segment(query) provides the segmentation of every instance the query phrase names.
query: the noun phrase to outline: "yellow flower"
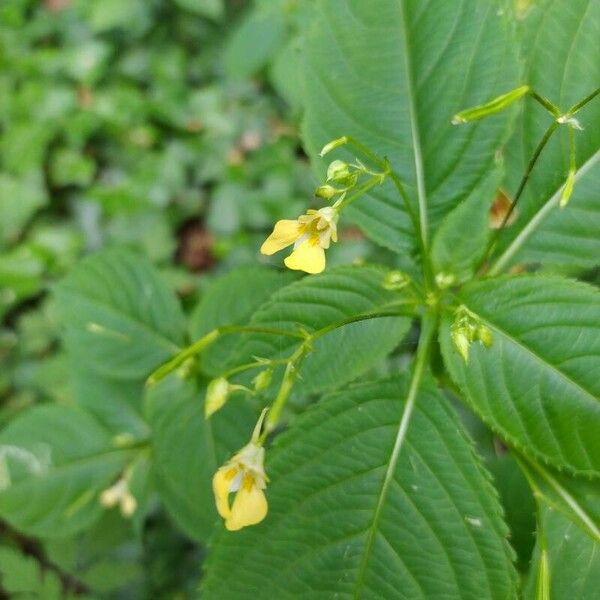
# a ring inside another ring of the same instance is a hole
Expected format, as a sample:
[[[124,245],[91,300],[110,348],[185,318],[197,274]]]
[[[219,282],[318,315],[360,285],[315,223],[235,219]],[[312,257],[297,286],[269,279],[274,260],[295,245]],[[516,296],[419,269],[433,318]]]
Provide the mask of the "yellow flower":
[[[220,515],[225,521],[226,528],[231,531],[235,531],[247,526],[259,523],[266,517],[268,510],[268,504],[264,492],[268,479],[264,470],[264,449],[259,440],[259,436],[266,410],[261,415],[255,429],[250,442],[231,458],[225,465],[218,469],[213,478],[213,489],[217,509]],[[229,497],[230,492],[236,494],[232,504],[230,506]]]
[[[124,517],[131,517],[137,508],[137,502],[135,498],[129,490],[128,484],[126,479],[123,477],[112,486],[106,489],[101,493],[100,502],[105,508],[111,508],[119,504],[121,512]]]
[[[281,220],[277,222],[272,233],[263,244],[261,248],[261,253],[269,256],[293,244],[295,249],[284,261],[286,266],[293,270],[301,270],[311,274],[321,273],[325,267],[325,249],[329,248],[331,241],[337,242],[337,231],[338,211],[335,205],[317,210],[308,210],[306,214],[302,215],[297,220]]]

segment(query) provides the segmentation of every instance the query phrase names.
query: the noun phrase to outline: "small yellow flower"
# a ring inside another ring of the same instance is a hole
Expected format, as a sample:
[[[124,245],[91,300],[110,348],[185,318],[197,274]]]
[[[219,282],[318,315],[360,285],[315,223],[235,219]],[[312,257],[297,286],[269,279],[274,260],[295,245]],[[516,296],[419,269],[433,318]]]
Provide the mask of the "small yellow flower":
[[[250,442],[231,458],[225,465],[218,469],[213,478],[213,489],[217,509],[220,515],[225,521],[226,528],[231,531],[235,531],[247,526],[259,523],[266,517],[268,510],[268,504],[264,492],[268,479],[264,470],[264,449],[259,440],[259,436],[266,410],[261,415],[255,429]],[[232,504],[229,503],[229,493],[236,493]]]
[[[127,481],[124,476],[112,486],[106,489],[101,493],[100,502],[104,507],[109,508],[119,505],[121,513],[124,517],[131,517],[137,508],[137,502],[135,498],[130,492]]]
[[[293,270],[301,270],[311,274],[323,272],[326,263],[324,250],[329,248],[331,241],[337,242],[337,231],[338,211],[335,205],[317,210],[308,210],[306,214],[302,215],[297,220],[281,220],[277,222],[272,233],[263,244],[261,248],[261,253],[269,256],[293,244],[295,249],[284,261],[286,266]]]

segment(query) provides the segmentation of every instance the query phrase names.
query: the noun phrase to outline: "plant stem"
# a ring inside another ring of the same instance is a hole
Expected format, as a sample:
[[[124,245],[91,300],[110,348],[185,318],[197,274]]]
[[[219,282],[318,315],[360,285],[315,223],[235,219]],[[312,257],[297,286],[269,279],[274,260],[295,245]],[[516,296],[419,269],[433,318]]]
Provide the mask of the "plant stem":
[[[403,201],[406,210],[412,223],[416,237],[419,242],[420,249],[423,261],[425,279],[432,288],[434,284],[433,270],[431,265],[427,247],[427,222],[422,223],[414,209],[400,177],[393,169],[388,159],[381,159],[368,148],[353,137],[347,136],[348,143],[353,146],[386,173],[391,179],[399,194]]]
[[[380,318],[406,316],[414,316],[414,311],[408,315],[398,310],[384,310],[350,317],[336,322],[315,331],[305,338],[303,342],[294,353],[286,362],[288,363],[279,390],[266,419],[264,437],[274,430],[279,423],[282,411],[292,390],[302,363],[307,354],[312,350],[312,344],[320,338],[333,331],[349,324]]]
[[[573,115],[576,113],[600,94],[600,88],[598,88],[582,100],[569,109],[568,114]]]
[[[202,352],[222,335],[237,333],[258,333],[274,335],[281,335],[303,339],[306,337],[302,333],[267,327],[232,325],[226,325],[214,329],[204,336],[192,344],[181,351],[168,361],[159,366],[147,379],[146,385],[152,385],[159,382],[190,358],[191,358]]]
[[[560,117],[561,113],[560,109],[546,98],[540,95],[531,88],[528,94],[535,100],[555,118]]]
[[[354,193],[343,199],[337,207],[338,211],[341,210],[351,204],[363,195],[372,188],[382,183],[381,176],[375,176],[363,185],[358,188]]]
[[[486,251],[482,260],[478,266],[478,270],[483,266],[496,246],[500,235],[515,210],[533,170],[543,150],[560,124],[555,119],[549,126],[538,144],[532,157],[529,162],[526,170],[521,180],[513,201],[511,206],[504,218],[499,228],[488,244]],[[490,269],[489,274],[492,276],[495,266]]]

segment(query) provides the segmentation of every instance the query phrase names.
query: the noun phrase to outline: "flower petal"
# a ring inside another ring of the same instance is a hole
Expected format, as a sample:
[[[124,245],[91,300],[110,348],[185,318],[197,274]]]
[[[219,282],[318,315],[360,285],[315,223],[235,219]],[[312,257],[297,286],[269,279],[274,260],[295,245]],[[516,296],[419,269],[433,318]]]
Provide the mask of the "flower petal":
[[[325,257],[325,253],[322,247],[311,239],[309,239],[300,244],[284,262],[289,269],[296,270],[301,270],[311,274],[317,274],[324,270],[326,262]]]
[[[261,246],[261,253],[265,255],[271,255],[280,250],[294,243],[302,235],[300,226],[297,220],[281,220],[276,223],[273,231]]]
[[[253,525],[259,523],[266,517],[268,510],[268,504],[264,492],[256,485],[252,476],[247,475],[243,483],[234,500],[230,515],[226,520],[225,525],[229,531],[235,531],[247,526]]]
[[[220,468],[215,474],[212,481],[216,507],[219,515],[225,519],[229,518],[231,512],[228,497],[231,485],[234,478],[238,471],[234,466],[230,468]]]

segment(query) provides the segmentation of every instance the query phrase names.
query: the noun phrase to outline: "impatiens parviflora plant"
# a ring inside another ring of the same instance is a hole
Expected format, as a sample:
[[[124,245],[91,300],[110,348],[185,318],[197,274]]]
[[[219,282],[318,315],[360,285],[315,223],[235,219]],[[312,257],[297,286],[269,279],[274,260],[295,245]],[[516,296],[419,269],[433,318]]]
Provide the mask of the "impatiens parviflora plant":
[[[358,158],[350,163],[335,159],[328,167],[326,182],[317,188],[315,194],[319,199],[334,200],[332,205],[308,212],[296,219],[279,221],[260,249],[267,256],[294,244],[293,252],[284,261],[288,268],[316,275],[325,269],[325,251],[337,238],[337,224],[342,210],[390,177],[404,203],[419,238],[423,271],[421,280],[415,280],[400,271],[390,271],[381,282],[382,288],[399,292],[398,300],[381,311],[359,315],[329,325],[314,332],[283,330],[265,327],[231,325],[215,329],[158,369],[149,379],[150,384],[157,382],[225,334],[246,333],[289,336],[298,340],[298,348],[286,359],[257,358],[253,362],[235,367],[209,383],[205,404],[207,419],[223,406],[233,390],[253,391],[245,387],[229,383],[229,377],[253,369],[264,369],[253,379],[256,393],[269,387],[276,366],[285,365],[284,375],[271,407],[263,410],[250,442],[216,472],[213,483],[217,507],[229,530],[235,530],[261,521],[267,516],[267,502],[264,492],[268,479],[264,470],[264,442],[280,423],[283,409],[297,379],[302,363],[318,339],[335,330],[357,322],[393,316],[421,317],[421,333],[409,392],[397,441],[400,446],[408,428],[416,399],[416,391],[432,357],[435,332],[441,320],[450,320],[450,338],[454,350],[468,368],[470,347],[478,341],[485,348],[492,346],[494,339],[492,328],[479,316],[458,300],[459,287],[454,273],[434,272],[429,253],[429,246],[419,215],[412,206],[402,181],[387,158],[380,158],[353,137],[343,136],[326,144],[319,155],[323,156],[347,144],[376,166],[371,170]],[[463,124],[496,114],[525,96],[531,97],[550,113],[553,119],[530,161],[500,230],[506,225],[515,209],[531,173],[545,146],[560,125],[566,126],[569,138],[570,160],[568,175],[558,205],[564,209],[572,194],[577,172],[576,161],[575,132],[583,129],[574,115],[600,93],[598,89],[565,112],[525,84],[484,104],[458,113],[452,119],[453,124]],[[490,265],[489,259],[498,236],[490,241],[479,267],[478,278],[499,274],[498,262]],[[231,509],[227,499],[228,493],[237,493]],[[515,452],[528,451],[514,443]]]

